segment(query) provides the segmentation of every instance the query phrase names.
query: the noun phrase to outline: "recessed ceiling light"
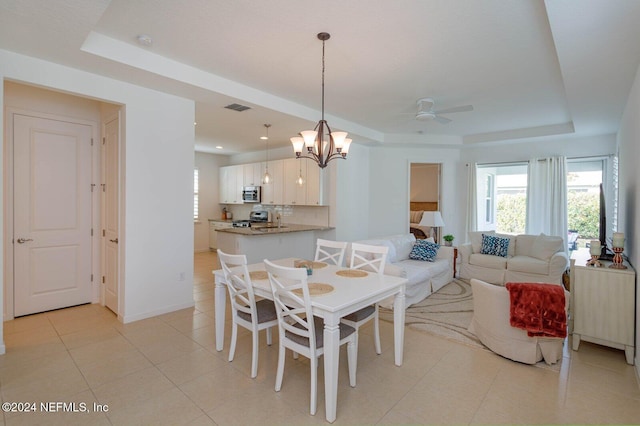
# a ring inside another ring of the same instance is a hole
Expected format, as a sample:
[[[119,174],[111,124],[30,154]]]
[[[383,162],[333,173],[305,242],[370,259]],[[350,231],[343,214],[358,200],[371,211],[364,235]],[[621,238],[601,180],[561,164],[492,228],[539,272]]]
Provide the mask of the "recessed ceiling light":
[[[194,126],[197,125],[197,122],[194,121]]]
[[[151,46],[153,42],[152,37],[146,34],[141,34],[137,36],[137,40],[139,44],[147,47]]]
[[[268,140],[268,137],[266,136],[261,136],[260,139],[263,140]]]
[[[216,149],[223,149],[223,147],[221,146],[216,146]]]

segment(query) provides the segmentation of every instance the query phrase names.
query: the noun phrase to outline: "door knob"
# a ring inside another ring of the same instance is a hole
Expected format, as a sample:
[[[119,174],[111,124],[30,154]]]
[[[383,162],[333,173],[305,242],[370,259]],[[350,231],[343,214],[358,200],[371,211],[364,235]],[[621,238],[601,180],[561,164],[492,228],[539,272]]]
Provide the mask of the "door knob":
[[[118,243],[118,238],[114,238],[116,239],[110,239],[109,241],[114,243]]]
[[[20,244],[22,244],[29,241],[33,241],[33,239],[18,238],[16,241]]]

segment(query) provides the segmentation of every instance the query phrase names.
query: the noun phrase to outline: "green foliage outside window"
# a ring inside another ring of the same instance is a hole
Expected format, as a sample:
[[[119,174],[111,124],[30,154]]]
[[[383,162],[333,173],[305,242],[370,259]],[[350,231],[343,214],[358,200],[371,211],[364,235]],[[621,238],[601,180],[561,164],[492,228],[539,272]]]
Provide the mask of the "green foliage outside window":
[[[567,198],[568,210],[567,208],[568,224],[568,229],[575,230],[578,232],[580,239],[597,239],[599,234],[599,196],[595,193],[568,191]],[[526,205],[526,194],[500,194],[497,198],[497,232],[513,234],[521,234],[525,232]]]
[[[580,239],[598,239],[599,233],[599,194],[594,193],[569,191],[567,195],[568,211],[567,210],[568,222],[568,229],[579,231],[578,232]]]
[[[497,218],[496,231],[500,233],[515,234],[522,234],[525,232],[526,204],[526,194],[500,194],[497,198]]]

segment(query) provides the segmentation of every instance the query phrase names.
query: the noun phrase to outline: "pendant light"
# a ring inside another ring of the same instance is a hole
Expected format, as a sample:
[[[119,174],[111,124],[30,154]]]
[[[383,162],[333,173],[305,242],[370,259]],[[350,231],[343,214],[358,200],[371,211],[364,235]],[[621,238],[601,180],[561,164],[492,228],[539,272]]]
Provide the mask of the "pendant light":
[[[322,41],[322,114],[321,119],[313,130],[308,130],[300,132],[298,136],[290,138],[297,158],[307,158],[312,159],[317,163],[320,168],[325,168],[330,160],[338,158],[346,159],[352,139],[347,138],[347,132],[332,132],[328,124],[324,118],[324,92],[325,86],[324,82],[325,62],[325,41],[330,38],[330,34],[325,32],[317,33],[317,38]],[[302,156],[303,147],[307,147],[307,152]]]
[[[298,186],[302,187],[303,186],[305,182],[302,173],[302,169],[301,171],[302,166],[300,162],[299,176],[296,178],[295,182]]]
[[[265,169],[265,173],[263,176],[262,180],[262,184],[266,185],[271,183],[272,179],[269,173],[268,168],[268,134],[269,128],[272,125],[268,124],[263,124],[266,129],[266,135],[261,137],[261,139],[266,140],[266,156]]]

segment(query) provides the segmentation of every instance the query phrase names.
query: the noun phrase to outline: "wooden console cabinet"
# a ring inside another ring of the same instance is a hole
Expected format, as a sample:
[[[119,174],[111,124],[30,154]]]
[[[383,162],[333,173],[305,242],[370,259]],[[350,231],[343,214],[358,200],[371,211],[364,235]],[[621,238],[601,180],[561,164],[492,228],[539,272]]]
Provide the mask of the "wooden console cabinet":
[[[585,266],[590,257],[588,249],[581,249],[573,253],[571,257],[570,273],[571,281],[571,316],[570,327],[573,331],[573,350],[577,351],[582,340],[624,350],[627,363],[633,365],[634,361],[635,309],[635,272],[628,262],[623,262],[627,269],[612,269],[608,267],[612,262],[601,261],[603,267]]]

